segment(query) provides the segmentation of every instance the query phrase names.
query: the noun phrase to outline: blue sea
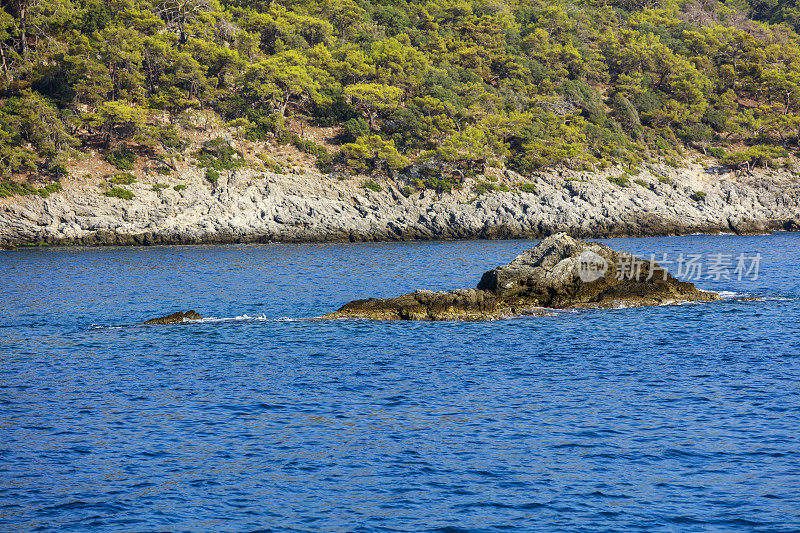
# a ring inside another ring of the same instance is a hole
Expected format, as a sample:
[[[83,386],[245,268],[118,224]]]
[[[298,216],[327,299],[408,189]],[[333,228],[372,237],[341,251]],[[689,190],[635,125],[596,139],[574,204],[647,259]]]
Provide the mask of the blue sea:
[[[292,244],[119,248],[60,247],[0,252],[0,531],[470,532],[521,531],[800,531],[800,233],[765,236],[702,236],[603,240],[612,247],[642,256],[722,255],[760,257],[758,276],[702,276],[697,286],[725,294],[722,302],[648,308],[558,312],[551,316],[468,323],[427,323],[311,320],[355,298],[393,296],[420,288],[439,290],[475,286],[484,271],[511,260],[537,241],[412,242],[368,244]],[[208,320],[171,326],[136,326],[145,319],[193,308]]]

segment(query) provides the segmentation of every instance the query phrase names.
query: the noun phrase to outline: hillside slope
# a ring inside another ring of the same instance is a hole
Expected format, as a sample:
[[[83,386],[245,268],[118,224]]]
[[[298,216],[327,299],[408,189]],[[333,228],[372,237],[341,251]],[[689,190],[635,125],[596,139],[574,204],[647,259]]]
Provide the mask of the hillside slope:
[[[3,0],[0,14],[0,180],[45,182],[68,178],[71,163],[93,151],[124,165],[132,151],[153,164],[188,155],[183,125],[199,112],[219,120],[247,139],[294,145],[314,156],[322,170],[387,174],[418,162],[435,166],[440,180],[456,185],[491,168],[507,168],[523,174],[558,167],[595,172],[617,164],[674,163],[694,149],[733,169],[791,166],[800,142],[800,17],[796,1],[740,0],[443,0],[376,2],[368,0],[253,0]],[[327,148],[303,138],[308,126],[336,128],[337,145]],[[0,185],[0,193],[17,190],[13,184]]]

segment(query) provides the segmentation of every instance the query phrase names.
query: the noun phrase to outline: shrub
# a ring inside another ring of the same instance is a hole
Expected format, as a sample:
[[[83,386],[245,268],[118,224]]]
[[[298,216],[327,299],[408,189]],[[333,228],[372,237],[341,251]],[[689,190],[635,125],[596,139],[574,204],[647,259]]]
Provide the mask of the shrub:
[[[571,80],[562,84],[560,91],[565,99],[570,102],[581,110],[584,117],[591,122],[598,125],[605,125],[608,119],[605,110],[602,97],[597,91],[582,81],[578,80]]]
[[[649,184],[645,181],[641,179],[635,179],[634,182],[635,183],[643,187],[648,188],[649,188]]]
[[[536,188],[534,184],[528,183],[521,183],[517,185],[518,190],[522,192],[529,193],[536,193]]]
[[[639,115],[635,107],[627,98],[620,94],[616,94],[612,101],[612,106],[615,114],[621,124],[623,129],[635,140],[640,142],[643,140],[642,127]]]
[[[208,142],[194,155],[198,162],[198,166],[211,170],[216,171],[217,177],[219,177],[218,171],[237,169],[245,165],[245,161],[241,153],[233,148],[226,139],[219,137]]]
[[[291,138],[293,145],[299,150],[305,153],[319,157],[328,154],[327,150],[322,146],[311,140],[301,139],[298,135],[293,135]]]
[[[181,139],[177,128],[173,124],[165,126],[152,126],[147,129],[147,137],[151,140],[156,142],[161,145],[164,149],[174,149],[181,150],[184,148],[184,144]]]
[[[104,159],[119,170],[132,170],[137,160],[137,156],[131,149],[126,146],[121,146],[106,155]]]
[[[368,122],[363,117],[357,117],[346,121],[344,125],[344,130],[342,136],[342,140],[347,143],[355,142],[359,137],[368,135],[370,131]]]
[[[217,183],[220,177],[220,175],[218,171],[212,168],[207,168],[206,170],[205,177],[210,183],[215,184]]]
[[[64,163],[49,162],[49,163],[45,165],[46,171],[52,176],[54,176],[55,181],[59,181],[60,179],[69,177],[69,173]]]
[[[365,170],[372,169],[379,170],[384,167],[391,169],[399,169],[408,165],[409,161],[399,153],[395,146],[394,142],[385,140],[376,134],[359,137],[356,142],[343,145],[342,152],[347,161],[348,165],[357,170]]]
[[[509,146],[500,138],[484,127],[468,126],[462,130],[454,133],[437,145],[436,149],[421,153],[421,159],[438,160],[467,172],[482,172],[486,166],[499,166],[498,156],[509,154]]]
[[[504,184],[497,184],[487,181],[477,181],[474,186],[474,190],[476,195],[480,196],[487,193],[497,191],[505,192],[509,192],[510,188]]]
[[[278,142],[291,142],[298,150],[316,157],[316,166],[323,172],[329,172],[333,161],[332,155],[322,146],[310,140],[301,139],[297,134],[282,137]]]
[[[381,192],[382,190],[381,186],[371,180],[369,180],[360,186],[363,188],[377,192]]]
[[[128,172],[121,172],[107,178],[107,180],[109,183],[121,185],[128,185],[132,184],[136,182],[136,177],[132,174]]]
[[[722,159],[726,157],[727,153],[724,148],[720,147],[710,147],[707,151],[709,155],[713,157],[718,159]]]
[[[10,180],[0,181],[0,198],[6,197],[10,197],[15,195],[26,196],[30,194],[37,194],[37,189],[27,183],[20,183]]]
[[[473,190],[477,196],[481,196],[485,194],[494,190],[494,186],[492,183],[480,181],[477,181],[473,186]]]
[[[133,192],[121,187],[114,187],[109,190],[103,193],[105,197],[114,197],[126,200],[131,200],[135,196]]]
[[[226,123],[226,126],[235,130],[237,138],[247,137],[253,133],[256,128],[257,130],[257,125],[249,120],[245,117],[238,117]]]
[[[690,197],[693,201],[698,202],[704,200],[706,196],[706,193],[702,191],[694,191],[690,196]]]
[[[700,147],[708,145],[714,137],[714,130],[709,126],[702,123],[694,123],[694,124],[683,126],[677,132],[679,137],[688,144],[693,143]]]
[[[624,166],[623,171],[630,176],[635,176],[639,175],[641,171],[638,168],[629,166],[630,167],[625,167]]]
[[[47,198],[51,194],[56,192],[60,192],[64,189],[59,181],[55,181],[38,190],[38,194],[43,198]]]
[[[610,182],[620,187],[626,188],[630,186],[630,182],[627,177],[621,176],[614,176],[606,178]]]
[[[176,191],[180,191],[188,189],[186,188],[188,187],[184,184],[179,184],[177,185],[176,185],[172,188]]]
[[[761,164],[766,168],[768,166],[774,168],[780,166],[777,160],[789,157],[785,148],[765,145],[756,145],[744,150],[738,151],[727,155],[721,161],[723,164],[732,168],[738,168],[745,167],[749,170],[756,165]]]
[[[157,192],[168,188],[168,185],[160,183],[157,183],[152,186],[152,191]]]
[[[260,152],[257,156],[263,163],[266,169],[274,173],[279,174],[283,174],[285,171],[282,165],[270,157]]]
[[[672,180],[668,177],[660,175],[657,178],[659,182],[665,184],[670,185],[672,184]]]

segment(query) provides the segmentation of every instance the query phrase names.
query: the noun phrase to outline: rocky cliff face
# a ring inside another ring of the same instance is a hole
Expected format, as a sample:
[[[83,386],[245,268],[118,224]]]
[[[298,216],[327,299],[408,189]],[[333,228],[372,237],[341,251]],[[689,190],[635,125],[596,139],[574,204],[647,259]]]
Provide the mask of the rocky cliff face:
[[[753,175],[713,174],[699,169],[679,170],[656,166],[636,177],[639,182],[623,188],[606,180],[606,175],[570,172],[540,174],[527,179],[507,171],[505,179],[512,192],[493,192],[477,197],[469,183],[461,190],[440,195],[430,190],[403,196],[401,179],[382,182],[381,193],[360,188],[363,178],[340,179],[320,174],[281,175],[242,170],[226,172],[214,186],[201,178],[199,173],[180,176],[185,190],[157,189],[145,180],[127,187],[136,195],[132,200],[105,197],[97,184],[68,181],[63,191],[47,198],[23,197],[0,199],[0,245],[43,243],[115,244],[119,245],[244,242],[493,238],[539,238],[564,230],[577,237],[644,236],[706,232],[752,233],[800,228],[800,184],[791,174]],[[535,186],[536,192],[521,192],[513,187],[520,181]],[[696,190],[706,194],[703,199],[690,198]]]
[[[562,232],[547,238],[506,265],[498,267],[484,274],[476,289],[435,292],[424,290],[389,299],[369,299],[353,301],[322,318],[358,318],[388,320],[485,320],[541,313],[543,308],[605,308],[661,305],[695,301],[712,301],[721,299],[717,294],[698,290],[693,284],[679,281],[655,263],[613,250],[604,245],[573,239]]]

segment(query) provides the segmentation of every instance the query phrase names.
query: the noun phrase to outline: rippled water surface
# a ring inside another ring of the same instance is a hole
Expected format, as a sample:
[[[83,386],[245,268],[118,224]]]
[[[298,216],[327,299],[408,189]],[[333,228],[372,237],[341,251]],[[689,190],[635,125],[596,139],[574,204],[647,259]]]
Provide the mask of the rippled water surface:
[[[512,259],[534,241],[489,241],[426,243],[29,249],[0,253],[0,530],[407,532],[552,531],[798,531],[800,522],[800,234],[755,237],[715,236],[609,240],[612,246],[639,254],[762,253],[759,280],[703,280],[700,287],[759,296],[765,300],[572,313],[483,323],[384,323],[308,320],[358,297],[395,295],[419,288],[446,289],[475,286],[482,272]],[[220,320],[171,326],[134,326],[148,318],[190,308]]]

